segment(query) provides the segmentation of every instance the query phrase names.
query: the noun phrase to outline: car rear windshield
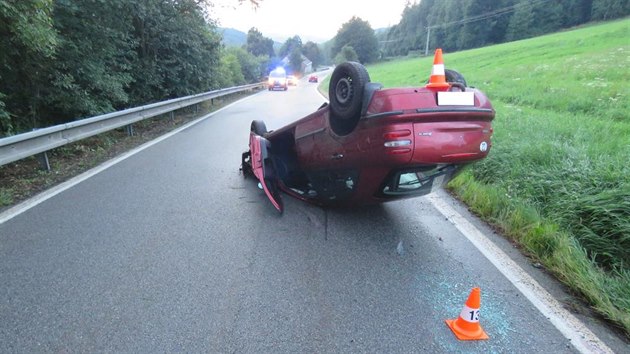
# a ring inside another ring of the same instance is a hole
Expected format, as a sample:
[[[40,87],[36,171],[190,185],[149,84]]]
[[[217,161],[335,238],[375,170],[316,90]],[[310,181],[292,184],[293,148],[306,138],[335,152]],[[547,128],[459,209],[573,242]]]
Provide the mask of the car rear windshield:
[[[382,195],[386,196],[417,195],[422,195],[427,194],[443,185],[443,183],[449,181],[460,167],[453,165],[436,165],[434,166],[423,166],[415,168],[402,170],[392,173],[381,190]]]
[[[286,75],[285,73],[273,71],[274,72],[271,72],[269,76],[275,78],[282,78],[286,77]]]

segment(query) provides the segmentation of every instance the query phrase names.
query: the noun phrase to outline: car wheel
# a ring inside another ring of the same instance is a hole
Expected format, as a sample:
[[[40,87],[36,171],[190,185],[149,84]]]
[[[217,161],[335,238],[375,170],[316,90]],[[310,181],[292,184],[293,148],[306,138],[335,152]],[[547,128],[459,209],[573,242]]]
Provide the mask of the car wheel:
[[[263,121],[259,120],[253,120],[251,124],[250,131],[257,135],[262,136],[267,133],[267,129],[265,124]]]
[[[357,62],[345,62],[336,67],[332,74],[329,89],[330,111],[330,123],[334,132],[339,135],[347,135],[355,128],[361,114],[363,94],[365,85],[370,82],[369,74],[363,65]]]

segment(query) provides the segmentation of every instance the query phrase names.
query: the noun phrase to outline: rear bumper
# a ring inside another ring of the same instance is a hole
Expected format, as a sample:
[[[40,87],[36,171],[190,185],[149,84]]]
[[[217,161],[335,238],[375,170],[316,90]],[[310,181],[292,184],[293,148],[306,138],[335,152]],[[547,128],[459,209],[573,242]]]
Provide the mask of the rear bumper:
[[[463,163],[475,161],[485,158],[488,154],[491,147],[491,143],[492,127],[489,121],[453,121],[447,122],[413,123],[414,143],[414,150],[411,163]]]
[[[281,82],[275,82],[272,84],[268,84],[268,89],[272,90],[273,89],[284,89],[288,88],[288,84],[286,83],[282,84]]]
[[[492,145],[491,139],[493,132],[491,121],[495,115],[493,110],[467,110],[436,110],[426,113],[408,113],[398,112],[385,115],[366,117],[360,124],[359,128],[365,131],[363,138],[357,139],[360,150],[369,151],[371,162],[391,166],[469,163],[487,157]]]

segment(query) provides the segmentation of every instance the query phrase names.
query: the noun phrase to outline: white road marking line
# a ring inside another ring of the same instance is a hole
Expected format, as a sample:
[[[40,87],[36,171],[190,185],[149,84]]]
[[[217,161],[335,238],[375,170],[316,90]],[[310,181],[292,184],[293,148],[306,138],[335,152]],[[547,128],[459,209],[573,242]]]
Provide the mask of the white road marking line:
[[[0,214],[0,225],[18,215],[32,208],[64,191],[101,172],[114,165],[164,140],[226,109],[237,103],[255,96],[254,94],[234,102],[216,111],[210,113],[186,124],[179,128],[137,147],[85,172],[43,192],[1,213]]]
[[[612,353],[614,352],[580,321],[568,311],[534,279],[521,268],[498,247],[487,238],[474,226],[441,198],[434,194],[426,196],[439,212],[443,214],[526,298],[564,335],[580,353]]]

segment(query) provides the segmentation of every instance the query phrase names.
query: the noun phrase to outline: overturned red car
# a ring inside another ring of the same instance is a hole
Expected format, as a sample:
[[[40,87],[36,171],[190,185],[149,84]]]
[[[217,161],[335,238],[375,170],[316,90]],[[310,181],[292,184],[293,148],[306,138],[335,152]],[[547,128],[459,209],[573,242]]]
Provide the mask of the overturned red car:
[[[370,82],[369,74],[360,63],[346,62],[336,67],[332,74],[329,89],[330,104],[325,103],[313,113],[275,131],[267,131],[264,122],[255,119],[251,124],[249,150],[242,154],[242,173],[255,176],[276,209],[282,213],[281,191],[296,198],[323,206],[330,205],[348,206],[372,204],[425,195],[449,181],[465,166],[486,157],[491,147],[492,124],[495,113],[490,102],[482,92],[467,85],[462,75],[452,70],[444,69],[441,51],[436,55],[430,82],[422,87],[384,89],[380,84]]]

